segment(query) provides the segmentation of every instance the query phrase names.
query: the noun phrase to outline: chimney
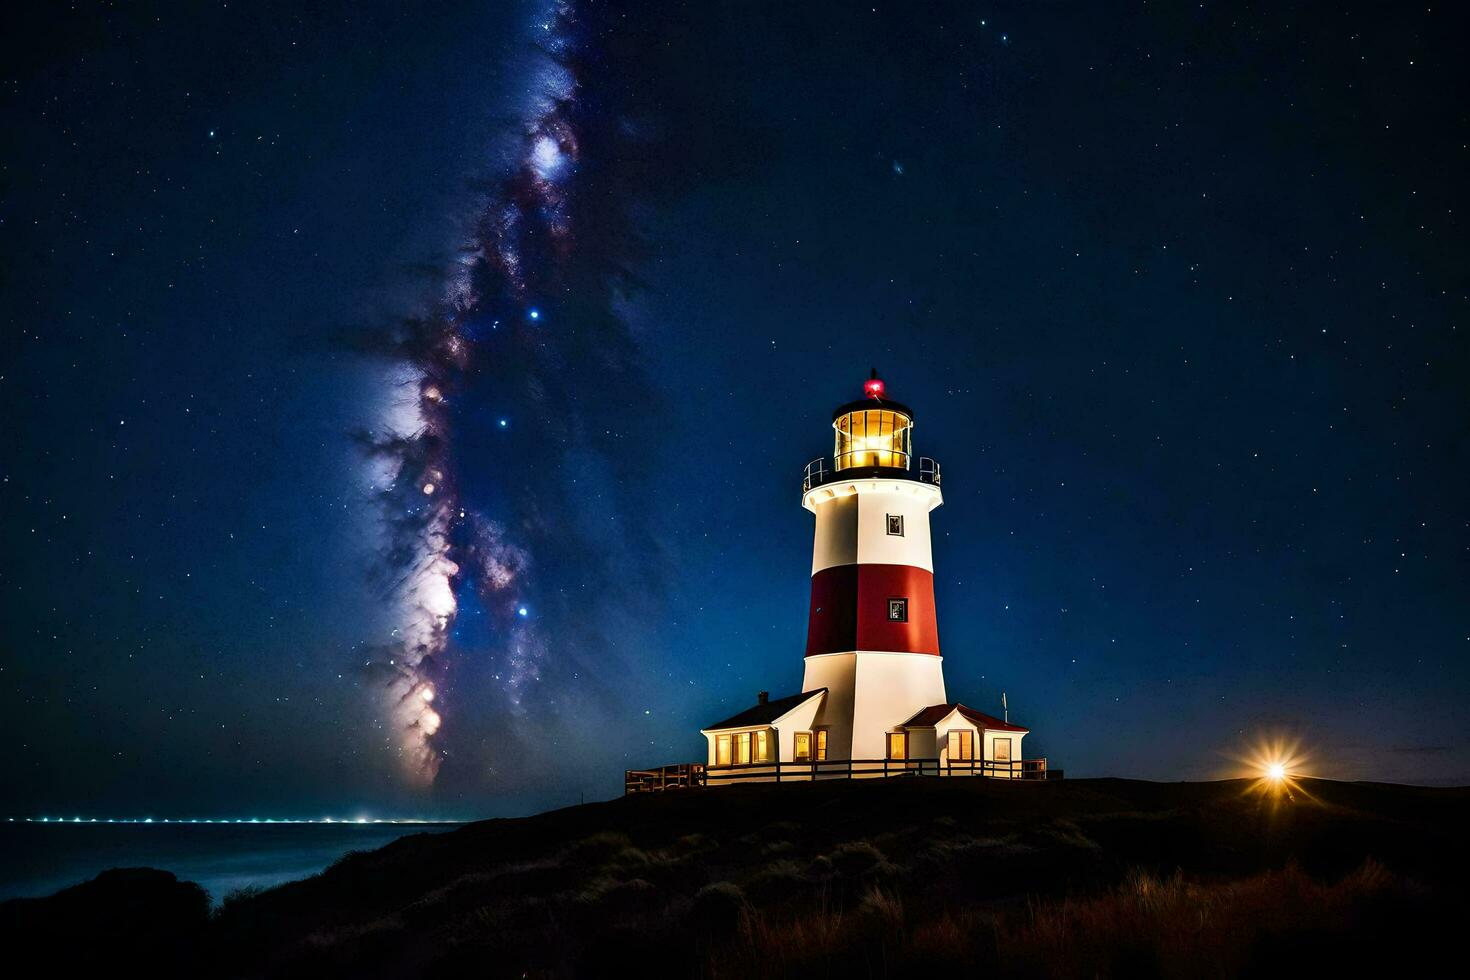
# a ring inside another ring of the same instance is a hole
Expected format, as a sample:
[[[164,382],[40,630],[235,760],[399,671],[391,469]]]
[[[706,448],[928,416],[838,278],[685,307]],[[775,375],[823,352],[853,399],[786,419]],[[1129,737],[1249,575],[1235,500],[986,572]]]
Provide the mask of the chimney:
[[[767,704],[769,700],[769,692],[763,690],[758,692],[758,704],[763,705]]]

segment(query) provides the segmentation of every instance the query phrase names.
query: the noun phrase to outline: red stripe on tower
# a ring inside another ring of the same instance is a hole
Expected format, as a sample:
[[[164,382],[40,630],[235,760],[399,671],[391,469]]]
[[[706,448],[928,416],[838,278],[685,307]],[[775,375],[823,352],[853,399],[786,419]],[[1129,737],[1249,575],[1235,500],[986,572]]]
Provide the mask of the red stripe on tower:
[[[914,566],[881,564],[853,564],[823,569],[812,576],[811,599],[806,656],[860,650],[939,655],[939,647],[932,572]]]

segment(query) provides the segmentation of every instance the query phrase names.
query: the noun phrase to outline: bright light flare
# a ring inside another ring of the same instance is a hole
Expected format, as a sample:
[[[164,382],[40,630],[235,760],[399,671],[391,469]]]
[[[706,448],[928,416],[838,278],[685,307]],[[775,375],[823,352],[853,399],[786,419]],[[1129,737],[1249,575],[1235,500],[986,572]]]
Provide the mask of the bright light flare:
[[[1309,761],[1297,740],[1278,737],[1263,737],[1232,760],[1240,766],[1231,775],[1253,780],[1249,788],[1251,793],[1294,799],[1293,793],[1304,792],[1298,780],[1308,775]]]

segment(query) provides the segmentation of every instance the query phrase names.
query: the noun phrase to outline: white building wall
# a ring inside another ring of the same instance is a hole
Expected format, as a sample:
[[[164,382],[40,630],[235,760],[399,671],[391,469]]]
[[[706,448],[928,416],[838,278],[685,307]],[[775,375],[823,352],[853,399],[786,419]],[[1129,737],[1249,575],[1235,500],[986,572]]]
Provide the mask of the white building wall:
[[[859,503],[857,494],[843,494],[824,499],[815,509],[815,529],[812,574],[830,567],[856,563],[858,559],[858,523]]]
[[[813,724],[828,728],[828,759],[883,759],[886,753],[886,735],[923,708],[946,701],[941,658],[935,655],[861,651],[806,657],[803,691],[827,686],[829,692]]]
[[[783,762],[790,762],[794,760],[794,733],[801,731],[812,731],[826,696],[812,699],[789,712],[778,720],[777,732],[779,749],[778,759]]]
[[[856,653],[837,653],[805,657],[803,692],[823,687],[828,689],[813,724],[828,729],[827,759],[853,759],[851,752],[853,709],[855,689]]]
[[[1008,738],[1011,740],[1011,761],[1016,764],[1014,768],[1014,774],[1018,779],[1021,774],[1020,760],[1023,758],[1021,744],[1024,733],[986,730],[985,735],[985,761],[996,761],[994,746],[996,740]],[[995,775],[1005,775],[1002,773],[995,773]]]
[[[812,570],[813,574],[832,567],[859,563],[908,565],[933,571],[929,512],[942,503],[940,491],[930,484],[869,479],[831,485],[810,492],[803,503],[816,515]],[[904,535],[888,535],[886,517],[891,514],[904,516]]]
[[[941,657],[925,654],[858,652],[853,708],[851,759],[883,759],[886,753],[886,735],[925,707],[946,702]]]
[[[859,487],[857,515],[857,563],[907,565],[933,572],[929,514],[932,504],[928,494],[917,492],[923,485],[897,485],[875,481],[870,487]],[[903,517],[904,531],[903,535],[889,535],[886,521],[890,514]]]

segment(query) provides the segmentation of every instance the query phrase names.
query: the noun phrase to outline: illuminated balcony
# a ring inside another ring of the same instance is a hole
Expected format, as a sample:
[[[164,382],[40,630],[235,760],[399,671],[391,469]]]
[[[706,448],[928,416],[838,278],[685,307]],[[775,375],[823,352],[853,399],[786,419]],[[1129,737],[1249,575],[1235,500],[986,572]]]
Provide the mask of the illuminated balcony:
[[[941,483],[940,463],[929,457],[919,457],[917,472],[911,470],[906,466],[873,466],[844,468],[840,473],[826,457],[811,460],[805,467],[802,488],[804,494],[827,483],[841,479],[847,480],[874,477],[914,481],[939,487]]]

